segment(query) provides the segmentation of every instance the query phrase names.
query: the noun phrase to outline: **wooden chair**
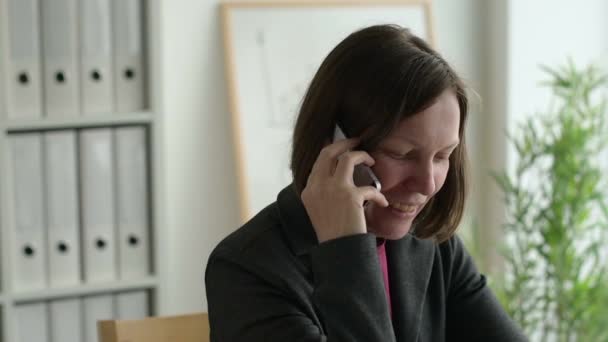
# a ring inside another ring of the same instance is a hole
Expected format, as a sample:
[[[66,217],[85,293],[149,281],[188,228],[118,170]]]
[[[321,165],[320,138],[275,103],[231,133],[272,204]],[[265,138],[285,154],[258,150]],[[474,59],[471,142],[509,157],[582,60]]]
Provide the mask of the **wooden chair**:
[[[210,331],[207,313],[192,314],[176,316],[153,317],[137,320],[107,320],[99,321],[97,325],[98,329],[99,342],[210,342]]]

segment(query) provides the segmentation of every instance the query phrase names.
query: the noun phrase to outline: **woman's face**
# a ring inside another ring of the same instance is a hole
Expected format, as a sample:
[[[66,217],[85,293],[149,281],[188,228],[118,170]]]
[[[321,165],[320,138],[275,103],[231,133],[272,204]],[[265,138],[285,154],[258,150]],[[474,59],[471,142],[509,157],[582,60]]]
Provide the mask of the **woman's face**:
[[[443,186],[450,166],[449,157],[459,143],[460,110],[454,90],[447,90],[439,96],[434,104],[423,111],[405,119],[370,153],[375,160],[375,164],[372,168],[382,184],[382,191],[389,203],[389,207],[383,208],[371,202],[365,208],[368,231],[381,238],[390,239],[399,239],[408,233],[414,219],[428,202]]]

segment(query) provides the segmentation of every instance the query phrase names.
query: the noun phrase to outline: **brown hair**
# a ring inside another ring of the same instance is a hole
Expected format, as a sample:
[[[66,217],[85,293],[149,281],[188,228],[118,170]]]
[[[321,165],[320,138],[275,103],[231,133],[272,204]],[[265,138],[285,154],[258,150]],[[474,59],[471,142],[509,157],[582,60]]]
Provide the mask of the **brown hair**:
[[[434,238],[439,241],[444,241],[451,237],[462,218],[466,195],[466,150],[464,129],[468,110],[468,103],[463,82],[446,61],[423,40],[413,34],[407,29],[394,25],[379,25],[366,28],[351,34],[334,48],[324,60],[314,77],[303,99],[293,134],[291,165],[296,190],[299,194],[306,185],[309,174],[322,148],[331,140],[335,125],[339,124],[348,137],[362,137],[359,149],[371,151],[405,118],[420,112],[431,105],[444,90],[452,89],[457,97],[460,111],[459,145],[450,157],[450,166],[444,186],[430,201],[414,221],[415,234],[422,238]]]

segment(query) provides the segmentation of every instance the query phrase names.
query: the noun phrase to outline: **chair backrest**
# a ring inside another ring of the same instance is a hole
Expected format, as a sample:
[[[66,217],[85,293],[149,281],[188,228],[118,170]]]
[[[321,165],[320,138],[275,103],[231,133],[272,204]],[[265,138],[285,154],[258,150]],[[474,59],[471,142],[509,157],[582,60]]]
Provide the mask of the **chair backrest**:
[[[210,333],[207,313],[192,314],[176,316],[153,317],[136,320],[107,320],[99,321],[97,325],[99,338],[99,342],[206,342],[210,341]]]

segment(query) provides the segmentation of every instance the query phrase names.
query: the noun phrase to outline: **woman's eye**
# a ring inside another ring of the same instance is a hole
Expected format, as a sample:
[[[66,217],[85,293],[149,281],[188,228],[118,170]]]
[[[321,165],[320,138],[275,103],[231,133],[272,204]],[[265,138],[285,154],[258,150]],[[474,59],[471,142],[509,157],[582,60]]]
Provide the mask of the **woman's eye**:
[[[409,153],[405,153],[389,152],[388,154],[391,158],[399,160],[403,160],[407,159],[411,157],[411,154]]]
[[[436,160],[440,161],[449,160],[450,155],[448,154],[444,154],[440,155],[436,155],[435,158]]]

